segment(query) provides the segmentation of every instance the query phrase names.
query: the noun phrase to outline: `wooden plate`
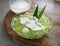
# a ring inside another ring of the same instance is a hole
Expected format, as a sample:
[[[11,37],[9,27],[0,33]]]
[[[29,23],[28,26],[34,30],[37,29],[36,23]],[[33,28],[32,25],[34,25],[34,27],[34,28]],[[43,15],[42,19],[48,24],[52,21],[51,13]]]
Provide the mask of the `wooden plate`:
[[[33,40],[29,40],[22,38],[15,33],[11,27],[11,20],[12,18],[15,14],[11,11],[9,11],[5,17],[4,21],[4,25],[9,36],[16,42],[22,46],[59,46],[60,44],[60,23],[54,22],[54,24],[52,28],[48,34],[46,35],[48,36],[46,36],[41,39]]]

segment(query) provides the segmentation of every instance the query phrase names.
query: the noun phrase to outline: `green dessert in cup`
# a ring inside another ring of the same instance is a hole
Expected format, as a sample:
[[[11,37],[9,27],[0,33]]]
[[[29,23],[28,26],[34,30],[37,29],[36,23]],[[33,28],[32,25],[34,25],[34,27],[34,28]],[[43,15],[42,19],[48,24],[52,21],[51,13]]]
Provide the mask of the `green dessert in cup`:
[[[52,21],[47,17],[43,15],[44,11],[46,7],[45,5],[42,10],[39,12],[38,11],[38,6],[37,6],[34,12],[34,14],[29,12],[23,13],[25,14],[20,14],[19,17],[14,17],[11,22],[11,25],[13,29],[19,36],[24,38],[27,39],[37,39],[43,37],[45,35],[46,35],[47,32],[51,29],[52,25]]]

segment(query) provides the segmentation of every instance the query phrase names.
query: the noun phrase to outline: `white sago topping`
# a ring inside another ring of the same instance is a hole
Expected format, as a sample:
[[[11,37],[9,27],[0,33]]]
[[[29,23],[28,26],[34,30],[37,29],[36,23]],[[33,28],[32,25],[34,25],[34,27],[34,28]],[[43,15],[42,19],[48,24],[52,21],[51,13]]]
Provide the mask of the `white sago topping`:
[[[26,26],[32,30],[36,31],[37,30],[41,30],[42,28],[38,26],[34,23],[29,23],[31,24],[26,24]]]
[[[20,23],[23,24],[24,24],[33,31],[42,30],[46,28],[39,22],[38,23],[38,19],[35,17],[31,20],[28,18],[20,18]],[[28,22],[28,23],[27,24],[27,22]]]
[[[36,23],[36,24],[43,29],[45,29],[45,27],[39,22]]]
[[[27,26],[27,27],[31,29],[36,25],[34,23],[30,23],[25,25]]]
[[[23,28],[23,30],[22,31],[26,33],[30,31],[29,30],[28,28]]]
[[[10,5],[10,9],[14,12],[18,14],[26,11],[30,9],[30,4],[24,1],[18,1],[20,2],[16,2]]]

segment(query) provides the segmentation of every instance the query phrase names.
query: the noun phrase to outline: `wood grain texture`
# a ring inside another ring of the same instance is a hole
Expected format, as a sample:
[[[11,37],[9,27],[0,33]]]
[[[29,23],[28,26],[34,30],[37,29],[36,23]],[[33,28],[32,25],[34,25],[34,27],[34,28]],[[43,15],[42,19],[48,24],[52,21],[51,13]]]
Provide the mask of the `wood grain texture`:
[[[11,11],[9,11],[5,17],[4,21],[4,25],[9,36],[16,42],[22,46],[60,46],[60,23],[54,22],[52,29],[51,29],[49,33],[48,31],[48,34],[44,37],[40,39],[34,40],[28,40],[21,37],[16,34],[11,27],[11,20],[12,18],[15,14]]]

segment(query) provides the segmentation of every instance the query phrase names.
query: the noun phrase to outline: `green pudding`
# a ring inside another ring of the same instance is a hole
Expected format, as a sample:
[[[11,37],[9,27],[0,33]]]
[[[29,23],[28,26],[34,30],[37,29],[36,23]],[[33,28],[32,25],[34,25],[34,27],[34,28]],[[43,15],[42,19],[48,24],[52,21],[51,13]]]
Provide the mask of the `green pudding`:
[[[35,17],[34,18],[33,13],[30,13],[28,12],[24,14],[20,14],[19,17],[13,17],[11,23],[11,25],[13,29],[17,34],[18,35],[21,37],[28,39],[37,39],[43,37],[45,34],[46,36],[46,33],[50,30],[52,26],[52,22],[49,18],[44,15],[43,14],[39,20]]]

